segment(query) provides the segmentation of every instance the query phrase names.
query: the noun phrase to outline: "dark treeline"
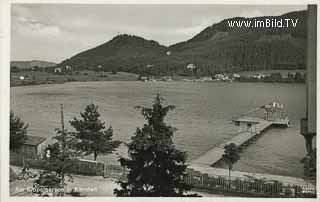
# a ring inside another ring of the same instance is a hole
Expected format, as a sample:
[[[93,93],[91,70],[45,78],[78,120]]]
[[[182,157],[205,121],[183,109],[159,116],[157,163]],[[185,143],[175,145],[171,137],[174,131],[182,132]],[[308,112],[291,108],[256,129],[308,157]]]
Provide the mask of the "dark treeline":
[[[241,77],[236,79],[236,81],[243,82],[269,82],[288,83],[304,83],[306,80],[306,73],[302,75],[300,72],[296,72],[295,74],[291,73],[288,73],[288,75],[285,79],[281,74],[282,73],[271,73],[270,75],[260,79],[252,77]]]

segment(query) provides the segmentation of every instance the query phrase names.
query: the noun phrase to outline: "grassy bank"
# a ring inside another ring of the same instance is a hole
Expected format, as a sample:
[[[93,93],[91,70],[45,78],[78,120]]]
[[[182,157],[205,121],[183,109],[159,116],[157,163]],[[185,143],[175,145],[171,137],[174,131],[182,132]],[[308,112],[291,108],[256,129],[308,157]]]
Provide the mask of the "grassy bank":
[[[55,74],[46,72],[32,71],[20,71],[22,72],[11,73],[10,78],[10,87],[19,86],[31,85],[50,84],[59,84],[67,82],[76,82],[99,81],[136,81],[139,75],[125,72],[119,72],[115,73],[109,72],[104,72],[84,71],[80,71],[67,74]],[[20,78],[23,77],[23,79]]]
[[[48,84],[61,84],[67,82],[77,82],[100,81],[136,81],[139,79],[139,75],[137,74],[125,72],[98,72],[87,70],[82,71],[77,71],[65,74],[58,74],[50,73],[43,71],[23,71],[11,73],[10,78],[10,87],[21,86],[33,85]],[[294,74],[298,71],[301,75],[305,75],[305,70],[266,70],[264,71],[242,72],[237,73],[242,77],[240,79],[236,79],[235,81],[242,82],[267,82],[290,83],[297,83],[298,81],[294,79],[288,79],[288,74]],[[261,80],[251,77],[256,74],[263,74],[268,77],[273,74],[277,74],[281,75],[281,79],[270,79],[266,78]],[[178,81],[189,80],[196,80],[196,76],[172,76],[172,80]],[[162,77],[152,77],[158,80],[162,80]],[[198,79],[201,81],[202,76]],[[299,81],[300,84],[303,81]],[[23,79],[20,78],[23,77]]]

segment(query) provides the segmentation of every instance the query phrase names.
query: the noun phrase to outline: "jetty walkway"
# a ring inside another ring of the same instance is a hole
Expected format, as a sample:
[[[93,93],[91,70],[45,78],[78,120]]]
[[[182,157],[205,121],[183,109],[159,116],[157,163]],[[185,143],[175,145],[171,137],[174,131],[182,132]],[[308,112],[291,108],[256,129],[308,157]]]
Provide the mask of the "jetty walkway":
[[[288,118],[281,118],[272,120],[268,120],[259,118],[242,116],[242,117],[232,120],[240,129],[238,133],[230,139],[224,142],[219,145],[214,147],[202,155],[197,158],[192,160],[189,164],[189,168],[196,171],[210,175],[215,176],[225,176],[229,174],[227,169],[218,168],[212,167],[217,163],[222,160],[222,156],[224,153],[224,146],[227,144],[234,143],[239,147],[243,146],[247,146],[253,140],[264,133],[268,129],[272,127],[285,127],[285,128],[290,126],[290,122]],[[232,171],[232,176],[241,178],[250,176],[259,179],[264,179],[269,180],[280,181],[285,184],[298,185],[305,185],[309,184],[305,180],[301,178],[285,176],[265,174],[253,173],[236,171]],[[310,188],[314,186],[309,183]]]
[[[201,166],[209,167],[212,166],[217,163],[221,159],[224,152],[224,145],[232,143],[236,144],[237,146],[241,146],[245,144],[252,139],[259,135],[272,126],[280,126],[287,127],[288,125],[288,119],[281,119],[274,121],[268,121],[263,119],[251,117],[241,117],[241,118],[234,120],[235,124],[241,126],[245,126],[245,131],[242,131],[238,133],[238,134],[227,141],[213,148],[204,154],[197,158],[191,161],[191,165],[194,165],[198,167]]]

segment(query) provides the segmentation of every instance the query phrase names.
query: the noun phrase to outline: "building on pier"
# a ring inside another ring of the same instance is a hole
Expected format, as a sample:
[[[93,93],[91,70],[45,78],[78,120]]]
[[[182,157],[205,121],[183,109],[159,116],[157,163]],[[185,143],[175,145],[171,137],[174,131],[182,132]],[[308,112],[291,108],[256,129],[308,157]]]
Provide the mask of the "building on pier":
[[[241,117],[241,118],[234,120],[235,125],[240,127],[239,132],[246,132],[255,133],[259,132],[257,130],[257,125],[259,122],[259,121],[251,117]]]

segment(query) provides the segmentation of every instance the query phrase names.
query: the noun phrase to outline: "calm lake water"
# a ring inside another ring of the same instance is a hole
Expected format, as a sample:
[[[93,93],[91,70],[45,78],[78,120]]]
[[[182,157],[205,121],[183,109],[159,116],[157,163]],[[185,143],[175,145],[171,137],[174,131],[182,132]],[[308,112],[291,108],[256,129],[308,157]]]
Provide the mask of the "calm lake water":
[[[176,105],[176,109],[167,116],[166,121],[178,129],[175,135],[174,140],[178,148],[187,152],[189,160],[197,157],[213,147],[232,137],[239,129],[231,123],[232,118],[255,107],[263,105],[275,100],[284,104],[286,115],[291,119],[292,127],[287,129],[272,129],[268,131],[260,138],[241,153],[241,160],[235,165],[234,170],[303,177],[303,165],[299,162],[305,153],[304,139],[299,133],[299,119],[303,117],[305,112],[305,102],[306,96],[305,85],[301,84],[238,83],[203,83],[181,82],[157,82],[151,83],[118,81],[120,82],[98,82],[72,83],[17,87],[11,88],[11,109],[25,121],[29,123],[29,135],[51,137],[55,135],[55,128],[60,127],[60,103],[64,104],[65,125],[67,129],[72,130],[68,122],[75,116],[79,117],[79,112],[84,110],[86,105],[92,103],[98,104],[100,113],[107,126],[112,125],[114,132],[114,139],[129,141],[137,126],[142,126],[145,121],[139,112],[134,107],[138,105],[145,106],[151,106],[154,96],[159,92],[169,104]],[[106,161],[114,163],[117,155],[125,155],[125,148],[121,147],[115,155],[98,157],[100,161]]]

